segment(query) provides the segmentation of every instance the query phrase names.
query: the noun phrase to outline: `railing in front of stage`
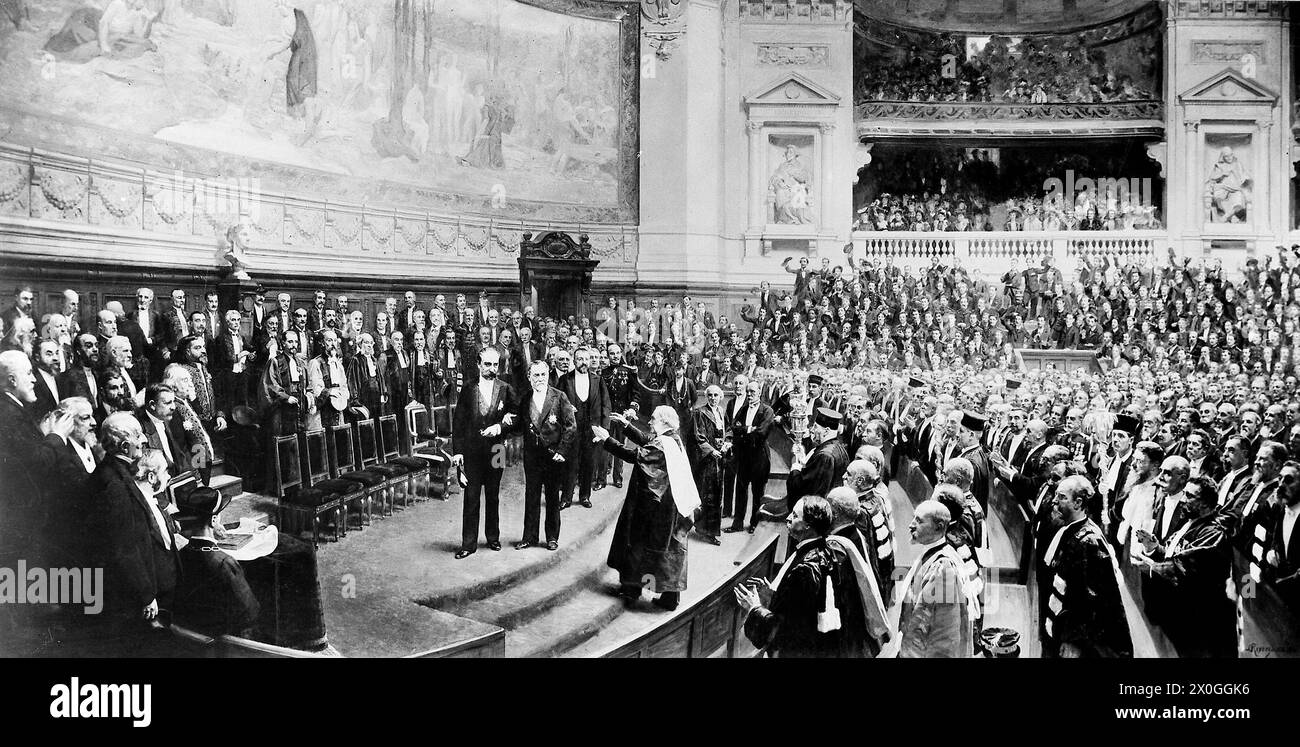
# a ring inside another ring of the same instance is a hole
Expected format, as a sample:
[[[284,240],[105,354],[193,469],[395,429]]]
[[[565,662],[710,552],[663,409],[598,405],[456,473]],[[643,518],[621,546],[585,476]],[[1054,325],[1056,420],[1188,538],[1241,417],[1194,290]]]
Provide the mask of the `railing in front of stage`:
[[[1122,265],[1145,259],[1152,262],[1168,245],[1168,233],[1158,230],[1134,230],[1130,231],[1007,231],[931,232],[909,231],[856,231],[852,233],[853,257],[881,261],[890,256],[896,266],[924,269],[937,257],[944,265],[955,261],[968,268],[999,274],[1011,268],[1012,259],[1019,260],[1021,267],[1038,265],[1044,257],[1051,257],[1062,273],[1072,271],[1083,258],[1098,260],[1108,257],[1116,258]]]
[[[599,658],[751,658],[759,654],[743,633],[745,619],[736,601],[733,590],[736,585],[751,577],[771,578],[776,570],[776,553],[780,535],[773,534],[752,539],[736,562],[737,571],[720,581],[703,597],[676,613],[662,624],[640,633],[598,655]]]

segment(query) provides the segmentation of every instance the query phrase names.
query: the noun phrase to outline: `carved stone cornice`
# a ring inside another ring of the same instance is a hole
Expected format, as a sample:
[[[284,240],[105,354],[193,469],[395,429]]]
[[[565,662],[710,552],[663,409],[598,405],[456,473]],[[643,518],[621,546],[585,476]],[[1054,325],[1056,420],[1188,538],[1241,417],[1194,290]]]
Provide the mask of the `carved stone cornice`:
[[[1171,17],[1195,19],[1250,19],[1283,20],[1287,18],[1287,3],[1264,0],[1173,0],[1170,4]]]
[[[827,24],[840,23],[851,20],[853,13],[853,0],[740,0],[740,22],[757,23],[797,23],[812,24],[823,23]]]
[[[1121,120],[1164,120],[1164,105],[1161,100],[1094,103],[1056,103],[1038,104],[983,102],[928,102],[872,101],[859,102],[855,110],[857,120],[883,119],[899,119],[940,121],[963,120],[1025,120],[1056,121]]]

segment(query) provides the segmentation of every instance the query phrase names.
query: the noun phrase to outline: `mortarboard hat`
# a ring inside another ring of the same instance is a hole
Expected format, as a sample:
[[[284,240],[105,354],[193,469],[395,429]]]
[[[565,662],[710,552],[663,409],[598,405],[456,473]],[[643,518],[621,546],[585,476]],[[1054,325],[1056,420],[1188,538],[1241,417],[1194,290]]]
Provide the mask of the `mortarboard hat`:
[[[209,520],[227,507],[231,501],[230,497],[224,495],[219,491],[211,487],[199,486],[183,496],[177,496],[177,511],[174,517],[177,521],[200,521]]]
[[[987,422],[985,416],[973,413],[964,413],[961,421],[961,425],[969,430],[978,432],[984,429]]]
[[[1139,419],[1127,414],[1121,413],[1116,416],[1115,428],[1125,432],[1135,438],[1140,431],[1141,423]]]

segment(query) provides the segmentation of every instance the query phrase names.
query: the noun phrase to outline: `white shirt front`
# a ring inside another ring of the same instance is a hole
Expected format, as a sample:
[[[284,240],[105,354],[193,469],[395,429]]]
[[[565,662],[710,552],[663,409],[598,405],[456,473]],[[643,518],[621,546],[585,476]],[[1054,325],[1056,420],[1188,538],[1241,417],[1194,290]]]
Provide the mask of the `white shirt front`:
[[[289,367],[290,381],[296,384],[299,380],[299,372],[295,356],[290,356],[287,358]]]
[[[63,440],[70,445],[81,460],[84,467],[87,473],[92,473],[96,470],[96,465],[93,453],[89,448],[76,442],[76,441],[68,437],[63,437]]]
[[[1014,461],[1016,455],[1024,439],[1025,432],[1021,430],[1021,432],[1014,434],[1010,443],[1007,456],[1008,461]]]
[[[579,399],[584,402],[587,401],[590,391],[590,378],[588,374],[575,372],[574,377],[574,381],[575,391]]]
[[[752,426],[757,409],[758,402],[750,400],[746,406],[745,415],[745,426]]]
[[[146,502],[150,508],[157,526],[164,541],[164,544],[167,549],[172,549],[174,540],[169,530],[161,508],[159,507],[151,486],[146,482],[137,482],[137,485],[144,495]]]
[[[479,390],[481,401],[485,404],[490,404],[492,400],[494,385],[494,380],[480,378],[479,385]]]
[[[38,370],[45,382],[56,402],[59,400],[59,394],[57,384],[54,375],[43,369],[38,368]]]
[[[1232,486],[1239,475],[1249,468],[1249,464],[1230,472],[1222,479],[1218,494],[1218,505],[1223,506],[1228,501]]]
[[[531,405],[539,415],[544,411],[545,400],[548,389],[544,388],[540,391],[534,390],[531,399]]]
[[[1117,456],[1113,459],[1106,473],[1101,482],[1101,488],[1103,493],[1109,493],[1113,496],[1121,486],[1117,485],[1119,472],[1129,455],[1127,454],[1122,457]]]
[[[161,449],[170,464],[176,464],[170,448],[167,426],[167,423],[156,417],[152,412],[148,412],[148,417],[153,423],[159,435],[159,441],[161,445]]]
[[[1293,506],[1286,506],[1284,513],[1282,525],[1282,532],[1283,548],[1284,554],[1289,554],[1289,545],[1297,517],[1300,517],[1300,503]]]

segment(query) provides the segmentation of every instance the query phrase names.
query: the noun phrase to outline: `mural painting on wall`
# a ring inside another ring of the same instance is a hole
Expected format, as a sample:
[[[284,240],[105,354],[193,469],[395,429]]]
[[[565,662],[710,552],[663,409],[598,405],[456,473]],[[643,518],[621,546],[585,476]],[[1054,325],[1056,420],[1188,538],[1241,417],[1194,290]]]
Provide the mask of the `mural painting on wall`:
[[[0,31],[0,129],[8,140],[26,145],[80,144],[84,155],[132,158],[157,168],[184,167],[219,177],[240,169],[260,176],[265,187],[340,199],[425,204],[446,193],[452,201],[487,197],[529,202],[534,212],[571,205],[618,208],[625,95],[619,21],[579,17],[513,0],[90,0],[4,0],[23,5],[27,21]]]

